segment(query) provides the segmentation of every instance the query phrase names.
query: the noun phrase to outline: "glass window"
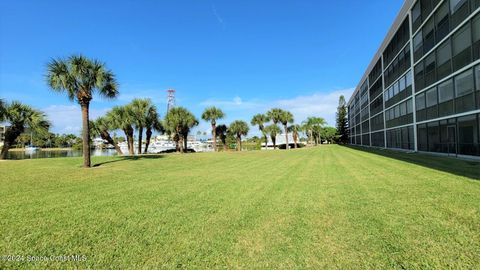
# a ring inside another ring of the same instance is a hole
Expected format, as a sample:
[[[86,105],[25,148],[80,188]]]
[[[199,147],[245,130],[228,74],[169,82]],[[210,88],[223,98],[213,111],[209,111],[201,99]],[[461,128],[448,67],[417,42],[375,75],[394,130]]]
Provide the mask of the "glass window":
[[[457,11],[460,6],[461,8],[461,5],[465,2],[467,1],[465,0],[450,0],[450,7],[451,13],[453,13]]]
[[[454,35],[453,40],[453,49],[454,55],[457,55],[462,52],[470,46],[472,42],[471,41],[471,37],[470,32],[471,34],[470,24],[467,24]]]
[[[475,42],[480,40],[480,15],[476,15],[472,22],[472,29],[473,41]]]
[[[395,113],[396,117],[399,117],[401,115],[400,112],[400,106],[398,105],[393,109],[395,109]]]
[[[455,81],[456,97],[459,97],[470,93],[473,92],[473,74],[472,70],[469,70],[455,77]]]
[[[400,115],[402,116],[406,115],[407,111],[406,104],[406,102],[404,102],[399,105],[400,109]]]
[[[425,93],[423,93],[416,96],[416,110],[420,110],[425,109]]]
[[[406,86],[405,85],[405,77],[402,77],[399,82],[399,90],[400,92],[404,90],[405,90]]]
[[[424,49],[424,53],[427,53],[434,45],[434,19],[432,16],[427,22],[422,29],[424,42],[423,43]]]
[[[459,152],[460,154],[469,155],[478,155],[478,150],[479,146],[478,141],[478,123],[475,115],[466,116],[458,118],[458,130],[459,134],[458,138]]]
[[[449,80],[439,85],[438,88],[439,103],[445,102],[453,99],[454,97],[453,83],[452,79]]]
[[[437,90],[436,88],[432,88],[426,92],[426,103],[427,107],[429,107],[433,106],[437,104]]]
[[[410,100],[407,100],[406,104],[407,108],[407,114],[413,113],[413,106],[412,99],[408,99]]]
[[[445,41],[437,50],[437,61],[439,66],[445,63],[451,59],[451,44],[448,39],[446,43]]]
[[[406,75],[406,87],[408,87],[412,85],[412,74],[410,70]]]
[[[389,96],[391,99],[394,95],[393,91],[393,87],[390,87],[389,90]]]
[[[449,30],[449,10],[448,3],[444,2],[435,13],[435,21],[437,25],[436,28],[437,26],[436,38],[437,42],[440,41],[448,34]]]
[[[479,65],[475,67],[475,73],[476,89],[478,91],[480,91],[480,65]]]
[[[418,20],[419,19],[420,19],[421,14],[420,1],[417,1],[417,2],[414,6],[412,10],[412,21],[414,22]]]
[[[394,88],[393,92],[394,96],[398,94],[399,92],[399,85],[397,81],[393,86],[393,90]]]

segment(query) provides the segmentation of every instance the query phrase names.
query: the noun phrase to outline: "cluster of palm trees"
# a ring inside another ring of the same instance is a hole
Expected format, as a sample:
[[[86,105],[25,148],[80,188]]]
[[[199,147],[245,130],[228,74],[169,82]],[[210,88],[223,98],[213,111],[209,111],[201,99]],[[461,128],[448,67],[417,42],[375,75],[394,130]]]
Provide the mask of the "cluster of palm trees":
[[[286,149],[289,149],[288,133],[291,133],[294,141],[294,148],[298,148],[298,142],[300,133],[305,132],[311,143],[317,145],[321,140],[321,131],[327,123],[322,117],[310,117],[301,124],[294,124],[294,118],[292,113],[278,108],[274,108],[263,114],[254,115],[251,121],[251,126],[257,126],[263,135],[265,143],[265,148],[267,148],[268,135],[269,136],[275,149],[277,148],[276,141],[277,135],[282,134],[282,129],[277,125],[280,124],[283,126],[283,131],[285,135]]]
[[[114,146],[118,154],[122,155],[123,153],[117,142],[111,137],[110,132],[117,130],[122,130],[125,134],[129,155],[135,155],[134,138],[134,131],[138,131],[138,147],[137,152],[138,154],[147,153],[151,140],[154,131],[163,132],[164,130],[163,125],[156,107],[150,99],[135,99],[130,103],[123,106],[116,106],[107,112],[105,116],[100,117],[89,123],[90,131],[90,136],[99,136],[110,144]],[[144,130],[146,135],[145,142],[145,146],[143,149],[143,138]]]
[[[282,133],[282,131],[278,124],[282,125],[284,129],[285,139],[286,145],[286,149],[289,149],[288,135],[289,131],[294,131],[298,129],[293,129],[293,125],[289,127],[289,124],[291,124],[295,121],[292,113],[278,108],[274,108],[263,114],[258,114],[253,116],[251,123],[254,126],[258,126],[263,135],[265,143],[265,148],[267,148],[268,137],[269,135],[272,142],[275,150],[277,148],[276,141],[276,136]],[[293,135],[294,141],[294,147],[297,148],[298,133]],[[265,124],[269,124],[266,127]]]
[[[10,123],[10,127],[5,132],[4,143],[0,155],[0,159],[6,159],[9,150],[19,136],[23,133],[27,131],[38,133],[48,133],[50,124],[44,113],[18,101],[14,101],[9,103],[3,100],[0,100],[0,122],[6,121]]]
[[[170,109],[162,120],[155,106],[150,99],[135,99],[127,105],[114,107],[105,115],[90,122],[89,115],[90,104],[95,94],[108,99],[116,98],[119,94],[117,81],[114,74],[101,61],[89,59],[81,55],[73,55],[67,58],[52,59],[48,64],[46,77],[48,86],[54,91],[66,94],[71,101],[75,101],[80,105],[82,114],[82,132],[84,167],[91,167],[90,152],[91,135],[99,136],[113,146],[119,154],[123,154],[121,149],[110,133],[116,130],[120,130],[124,132],[130,156],[135,154],[134,139],[134,132],[138,131],[138,154],[147,153],[153,132],[166,132],[176,143],[177,152],[187,152],[187,140],[189,132],[200,123],[195,116],[184,107],[175,107]],[[278,108],[274,108],[263,114],[257,114],[251,119],[251,124],[258,127],[262,133],[267,147],[267,137],[269,135],[276,149],[276,136],[281,134],[282,130],[278,125],[283,126],[287,148],[289,150],[288,133],[292,133],[296,149],[300,132],[305,132],[312,143],[319,144],[322,128],[326,124],[324,118],[310,117],[300,125],[294,124],[294,116],[289,112]],[[20,134],[27,129],[37,133],[47,132],[50,124],[43,113],[19,102],[8,103],[0,99],[0,121],[8,121],[11,125],[6,131],[4,145],[2,149],[0,158],[6,158],[8,150]],[[214,151],[218,151],[217,138],[221,141],[225,151],[227,147],[227,136],[233,136],[236,140],[236,151],[242,151],[242,138],[249,133],[249,125],[245,121],[237,120],[232,122],[228,127],[224,124],[217,125],[217,121],[224,118],[225,114],[221,109],[214,107],[205,108],[201,118],[211,124]],[[145,141],[145,147],[143,147],[143,137],[144,131],[146,136]]]

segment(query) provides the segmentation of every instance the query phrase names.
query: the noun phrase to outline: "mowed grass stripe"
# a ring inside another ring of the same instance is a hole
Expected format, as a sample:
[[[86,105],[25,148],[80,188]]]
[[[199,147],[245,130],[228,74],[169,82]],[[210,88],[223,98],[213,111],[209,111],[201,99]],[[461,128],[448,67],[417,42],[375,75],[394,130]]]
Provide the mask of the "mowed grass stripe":
[[[86,254],[90,259],[80,267],[103,268],[127,268],[280,269],[303,268],[317,269],[400,268],[417,269],[442,268],[471,269],[479,264],[480,183],[464,176],[461,169],[471,170],[476,165],[470,162],[454,161],[459,169],[458,174],[441,171],[414,163],[418,155],[405,154],[412,162],[401,161],[390,157],[340,146],[322,146],[317,148],[282,151],[172,155],[134,160],[106,157],[92,159],[99,166],[90,170],[78,168],[82,161],[78,158],[0,162],[0,169],[6,175],[0,182],[7,187],[1,190],[0,213],[0,253],[48,255],[55,254]],[[17,264],[0,262],[0,268],[74,268],[80,265],[55,263]],[[434,161],[449,163],[451,159]]]

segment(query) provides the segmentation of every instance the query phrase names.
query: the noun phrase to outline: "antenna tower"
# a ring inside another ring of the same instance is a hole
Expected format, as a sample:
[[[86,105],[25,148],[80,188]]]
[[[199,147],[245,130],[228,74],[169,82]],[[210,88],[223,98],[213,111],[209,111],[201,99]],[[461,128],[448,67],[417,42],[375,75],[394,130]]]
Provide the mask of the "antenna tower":
[[[169,89],[168,91],[167,89],[167,114],[169,110],[175,107],[175,92],[177,92],[173,89]]]

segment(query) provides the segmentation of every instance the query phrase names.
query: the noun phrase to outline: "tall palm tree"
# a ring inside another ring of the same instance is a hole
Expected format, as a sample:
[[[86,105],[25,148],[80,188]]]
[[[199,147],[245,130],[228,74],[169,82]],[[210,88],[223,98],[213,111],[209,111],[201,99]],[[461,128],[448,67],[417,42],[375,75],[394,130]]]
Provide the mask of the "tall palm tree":
[[[263,114],[257,114],[255,115],[254,115],[251,121],[251,125],[253,126],[258,125],[260,131],[261,131],[265,141],[265,149],[267,149],[267,144],[268,140],[267,138],[267,134],[264,129],[266,129],[265,128],[264,124],[270,121],[270,120],[267,115]]]
[[[150,107],[154,106],[153,105],[150,99],[134,99],[129,105],[133,116],[135,128],[137,129],[138,133],[138,154],[142,154],[142,149],[143,129],[145,128],[146,124],[147,113],[148,113]]]
[[[273,124],[266,127],[265,128],[265,132],[270,135],[270,137],[274,146],[274,149],[278,148],[277,147],[276,143],[276,139],[277,135],[281,133],[281,129],[275,124]]]
[[[211,123],[212,132],[213,140],[213,146],[215,151],[217,151],[216,138],[217,138],[216,133],[216,121],[225,117],[225,116],[224,112],[220,109],[213,106],[211,107],[206,108],[202,115],[202,119],[206,121]]]
[[[246,136],[247,135],[249,131],[249,127],[247,123],[245,121],[237,120],[230,124],[229,131],[236,136],[237,144],[237,151],[241,151],[242,149],[242,136]]]
[[[160,132],[164,133],[164,129],[161,120],[159,119],[159,115],[155,106],[151,106],[148,111],[147,114],[145,123],[146,131],[146,143],[144,151],[144,153],[148,153],[148,148],[151,140],[151,136],[152,136],[154,130]]]
[[[198,121],[193,114],[186,109],[182,107],[175,107],[170,109],[165,117],[164,124],[165,129],[168,135],[172,136],[177,146],[177,151],[182,152],[187,152],[187,140],[190,129],[197,125],[198,125]]]
[[[6,159],[7,157],[8,151],[18,137],[27,129],[33,132],[40,134],[47,134],[50,124],[46,118],[45,114],[29,106],[16,101],[4,105],[4,111],[3,120],[9,123],[11,125],[5,130],[5,135],[4,144],[1,151],[0,159]]]
[[[77,101],[81,107],[82,113],[82,127],[83,149],[83,156],[84,162],[83,167],[91,167],[90,152],[89,106],[95,92],[96,93],[106,98],[114,98],[118,96],[118,85],[114,75],[111,71],[106,68],[105,64],[98,61],[89,59],[81,55],[73,55],[66,59],[54,59],[49,62],[47,68],[47,82],[51,89],[58,92],[66,93],[68,97],[71,101]]]
[[[281,122],[282,116],[284,113],[285,112],[281,109],[277,108],[274,108],[272,109],[266,113],[267,116],[275,125]]]
[[[130,110],[130,106],[114,106],[106,115],[106,117],[111,124],[113,129],[121,129],[125,134],[128,147],[129,155],[134,155],[134,142],[133,144],[134,130],[131,124],[134,122],[133,118],[133,114]]]
[[[298,148],[298,142],[299,134],[303,129],[301,125],[295,124],[294,125],[290,125],[288,128],[290,133],[292,133],[292,135],[294,142],[294,147],[295,149]]]
[[[224,152],[225,151],[227,151],[227,146],[226,142],[227,134],[228,129],[226,125],[223,124],[221,125],[216,126],[216,134],[220,139],[223,145]]]
[[[109,144],[113,145],[116,151],[119,155],[123,154],[119,146],[118,145],[111,136],[109,132],[110,130],[114,130],[115,129],[112,124],[112,123],[109,118],[105,117],[98,117],[98,118],[91,122],[90,125],[92,135],[96,136],[100,136],[103,140],[107,141]]]
[[[294,122],[294,118],[292,114],[288,111],[283,111],[280,116],[280,121],[284,127],[285,137],[286,143],[286,147],[287,151],[289,149],[288,134],[288,124]]]

